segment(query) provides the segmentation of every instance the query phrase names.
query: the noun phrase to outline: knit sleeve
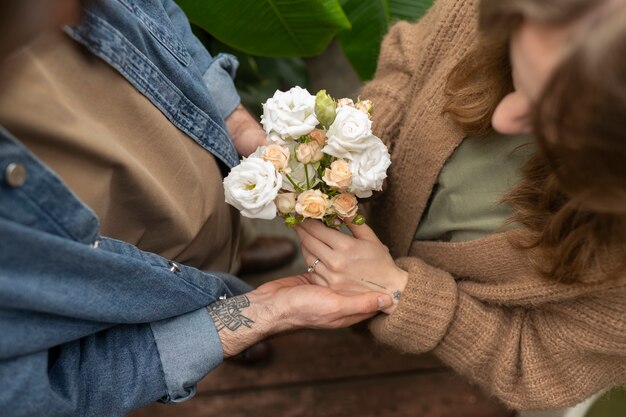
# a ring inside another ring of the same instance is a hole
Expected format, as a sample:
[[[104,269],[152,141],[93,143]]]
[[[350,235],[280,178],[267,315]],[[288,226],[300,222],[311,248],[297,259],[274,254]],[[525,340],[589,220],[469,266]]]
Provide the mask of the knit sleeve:
[[[432,351],[443,361],[457,371],[477,383],[515,409],[524,410],[557,408],[576,404],[600,390],[626,381],[626,286],[622,280],[609,290],[591,291],[564,301],[547,302],[539,305],[509,306],[482,300],[465,290],[463,281],[458,282],[447,272],[433,267],[416,258],[401,258],[397,263],[409,272],[410,278],[397,309],[389,316],[382,316],[372,321],[371,328],[374,335],[383,342],[409,353]]]
[[[412,25],[404,21],[393,26],[383,41],[375,78],[364,86],[360,94],[360,98],[372,100],[374,107],[374,131],[389,147],[389,140],[395,136],[404,114],[403,109],[409,95],[409,85],[413,71],[410,57],[415,54],[414,50],[417,46],[417,33],[420,28],[420,23]]]

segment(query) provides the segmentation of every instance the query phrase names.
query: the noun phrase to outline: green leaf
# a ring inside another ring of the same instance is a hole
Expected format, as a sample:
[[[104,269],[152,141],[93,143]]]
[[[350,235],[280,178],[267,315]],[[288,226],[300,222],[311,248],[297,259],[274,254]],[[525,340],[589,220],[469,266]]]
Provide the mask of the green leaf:
[[[416,21],[424,15],[431,6],[434,0],[388,0],[391,14],[393,20],[404,20],[413,22]]]
[[[241,51],[252,55],[274,57],[299,57],[312,56],[323,52],[338,31],[350,28],[350,24],[337,0],[176,0],[192,22],[201,27],[220,41]]]
[[[381,42],[389,27],[392,22],[398,20],[416,21],[423,16],[435,0],[339,0],[352,26],[352,30],[347,30],[339,33],[338,38],[344,52],[359,76],[363,80],[371,79],[375,72]]]
[[[391,17],[388,0],[340,0],[345,13],[352,25],[352,29],[340,32],[337,37],[344,52],[359,76],[363,80],[371,79],[375,72],[381,41],[387,31]]]

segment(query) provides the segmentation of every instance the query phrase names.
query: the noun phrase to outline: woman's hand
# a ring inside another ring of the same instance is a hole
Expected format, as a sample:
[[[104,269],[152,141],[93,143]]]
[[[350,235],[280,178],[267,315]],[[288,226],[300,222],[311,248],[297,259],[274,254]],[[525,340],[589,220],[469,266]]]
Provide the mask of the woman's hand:
[[[301,247],[304,258],[308,265],[312,265],[319,259],[311,275],[311,280],[319,285],[327,286],[337,291],[366,292],[374,290],[383,292],[391,295],[394,301],[394,305],[383,312],[390,313],[394,310],[398,300],[407,283],[408,273],[396,265],[387,248],[367,225],[348,225],[353,237],[328,227],[319,221],[307,220],[294,228],[301,242]]]

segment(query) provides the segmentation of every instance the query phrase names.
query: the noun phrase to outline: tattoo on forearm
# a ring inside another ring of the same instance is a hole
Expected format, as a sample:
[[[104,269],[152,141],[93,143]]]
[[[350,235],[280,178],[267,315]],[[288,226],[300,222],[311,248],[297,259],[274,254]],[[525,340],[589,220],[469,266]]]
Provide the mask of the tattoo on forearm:
[[[241,295],[233,298],[218,301],[208,306],[207,309],[216,326],[218,332],[225,328],[231,331],[235,331],[242,326],[251,328],[254,321],[242,314],[242,310],[250,306],[250,302],[246,295]]]
[[[393,293],[393,298],[398,301],[400,300],[402,292],[399,290],[398,290]]]

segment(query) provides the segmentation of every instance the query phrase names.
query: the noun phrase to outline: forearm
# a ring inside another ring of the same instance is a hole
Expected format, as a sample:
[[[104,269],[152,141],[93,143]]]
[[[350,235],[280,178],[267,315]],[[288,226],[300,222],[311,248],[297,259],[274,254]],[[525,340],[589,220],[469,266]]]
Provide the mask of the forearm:
[[[246,157],[253,152],[260,146],[267,144],[266,134],[259,123],[248,111],[243,105],[239,104],[236,108],[225,120],[227,128],[240,155]]]
[[[459,283],[447,272],[415,258],[402,258],[398,263],[410,273],[409,282],[394,313],[372,320],[371,329],[376,338],[405,352],[417,354],[432,351],[444,362],[460,373],[467,376],[510,406],[517,409],[546,409],[573,405],[601,389],[617,383],[626,377],[626,349],[615,307],[624,300],[624,288],[618,287],[591,295],[567,296],[560,300],[539,301],[535,292],[535,301],[512,301],[513,290],[504,288],[495,289],[485,282],[471,282],[469,276]],[[575,291],[574,287],[569,286],[561,291]],[[541,282],[534,283],[536,292]]]
[[[149,325],[136,325],[118,326],[82,339],[61,345],[55,348],[12,358],[6,358],[0,361],[0,407],[14,417],[29,416],[122,416],[167,394],[157,350]]]

